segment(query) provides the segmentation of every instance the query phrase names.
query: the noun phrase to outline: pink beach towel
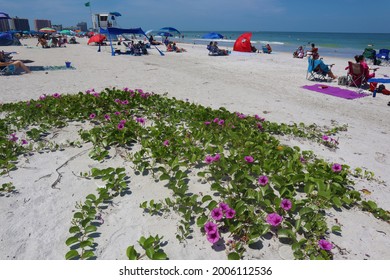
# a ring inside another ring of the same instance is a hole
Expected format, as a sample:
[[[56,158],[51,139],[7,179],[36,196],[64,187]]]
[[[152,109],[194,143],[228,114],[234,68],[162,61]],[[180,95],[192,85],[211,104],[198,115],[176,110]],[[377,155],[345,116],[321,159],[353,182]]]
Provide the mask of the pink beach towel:
[[[314,84],[316,85],[307,86],[303,86],[302,88],[313,91],[318,92],[329,95],[346,99],[353,99],[360,98],[368,96],[368,94],[360,93],[358,93],[354,91],[343,89],[336,87],[329,86],[322,84]]]

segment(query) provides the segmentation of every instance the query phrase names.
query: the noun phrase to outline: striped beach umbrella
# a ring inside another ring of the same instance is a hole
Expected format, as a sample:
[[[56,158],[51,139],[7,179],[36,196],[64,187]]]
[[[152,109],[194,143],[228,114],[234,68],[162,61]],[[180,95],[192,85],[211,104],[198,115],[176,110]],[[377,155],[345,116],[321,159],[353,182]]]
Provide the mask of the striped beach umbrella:
[[[57,31],[55,29],[47,27],[40,29],[39,32],[50,33],[54,33]]]

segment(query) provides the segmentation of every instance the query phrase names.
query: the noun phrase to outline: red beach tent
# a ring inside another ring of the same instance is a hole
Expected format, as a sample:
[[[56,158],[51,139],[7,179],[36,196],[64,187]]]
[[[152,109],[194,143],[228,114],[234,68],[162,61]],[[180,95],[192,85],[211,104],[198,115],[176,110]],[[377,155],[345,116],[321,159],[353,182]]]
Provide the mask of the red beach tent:
[[[251,47],[250,39],[251,39],[252,34],[250,31],[249,33],[245,33],[239,36],[235,43],[234,44],[233,50],[235,51],[242,52],[252,52]]]

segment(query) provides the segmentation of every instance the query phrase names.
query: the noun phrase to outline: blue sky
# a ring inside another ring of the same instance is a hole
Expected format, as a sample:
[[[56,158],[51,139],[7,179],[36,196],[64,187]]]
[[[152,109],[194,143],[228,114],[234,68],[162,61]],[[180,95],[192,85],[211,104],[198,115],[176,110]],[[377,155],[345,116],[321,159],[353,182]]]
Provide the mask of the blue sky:
[[[92,12],[120,12],[123,16],[118,19],[118,23],[122,28],[141,27],[145,30],[156,29],[166,26],[173,26],[180,30],[192,31],[286,31],[335,32],[390,33],[390,27],[388,19],[390,14],[390,0],[329,0],[325,1],[305,0],[90,0]],[[12,16],[30,19],[30,25],[33,29],[33,18],[50,19],[53,24],[62,24],[66,26],[76,25],[79,21],[86,21],[90,27],[91,21],[88,8],[83,5],[89,0],[0,0],[0,11],[8,13]]]

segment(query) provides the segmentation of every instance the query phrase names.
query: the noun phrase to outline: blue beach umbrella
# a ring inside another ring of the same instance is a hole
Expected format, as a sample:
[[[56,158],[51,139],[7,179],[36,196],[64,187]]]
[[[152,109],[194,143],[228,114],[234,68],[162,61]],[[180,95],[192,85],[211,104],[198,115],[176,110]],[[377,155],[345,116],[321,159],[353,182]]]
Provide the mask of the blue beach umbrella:
[[[113,15],[117,17],[122,16],[119,12],[110,12],[110,15]]]
[[[178,32],[176,33],[181,34],[180,31],[175,28],[171,27],[163,27],[165,28],[160,28],[159,32],[160,31],[167,32]]]
[[[166,37],[173,37],[173,35],[171,33],[167,32],[159,32],[158,35]]]
[[[7,13],[1,12],[0,13],[0,19],[11,19],[9,15]]]
[[[209,33],[202,36],[203,39],[220,39],[224,38],[224,36],[218,33],[211,32],[213,33]]]

